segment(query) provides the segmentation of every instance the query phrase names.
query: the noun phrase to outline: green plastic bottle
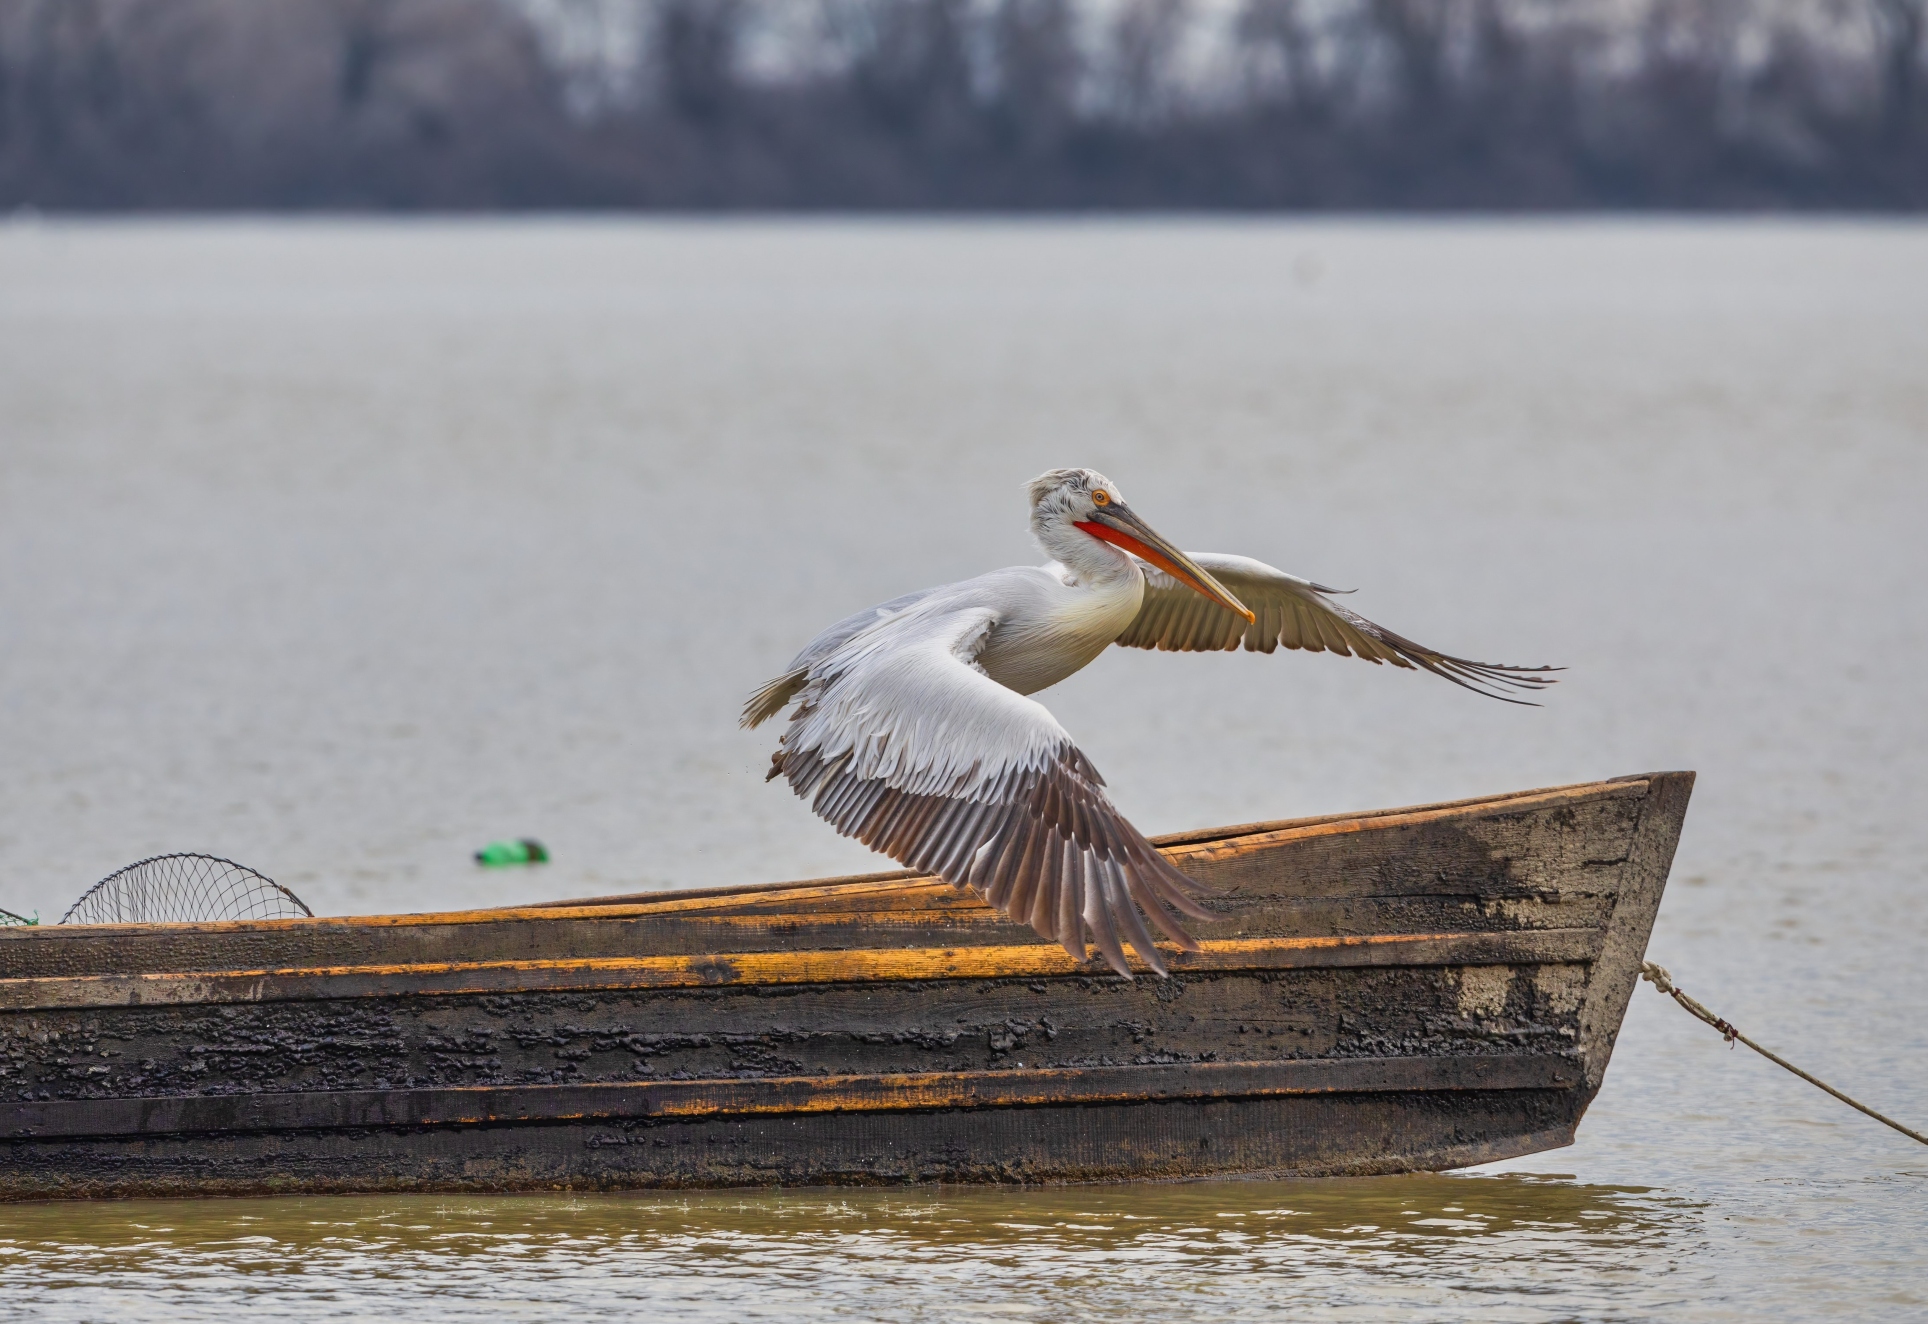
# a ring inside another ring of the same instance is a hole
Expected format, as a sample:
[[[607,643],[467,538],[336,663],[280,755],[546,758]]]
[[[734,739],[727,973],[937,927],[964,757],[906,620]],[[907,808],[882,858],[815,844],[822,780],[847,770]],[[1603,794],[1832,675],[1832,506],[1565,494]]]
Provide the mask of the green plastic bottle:
[[[549,856],[544,846],[534,839],[523,838],[518,840],[492,842],[474,853],[476,862],[485,867],[496,867],[544,863],[548,862]]]

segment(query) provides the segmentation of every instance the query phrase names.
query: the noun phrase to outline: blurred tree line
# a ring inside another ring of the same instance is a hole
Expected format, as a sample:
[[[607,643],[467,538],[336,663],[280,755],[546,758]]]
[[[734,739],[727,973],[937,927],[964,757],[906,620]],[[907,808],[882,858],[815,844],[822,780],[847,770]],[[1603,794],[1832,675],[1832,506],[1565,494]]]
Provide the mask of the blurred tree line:
[[[0,205],[60,208],[383,207],[1217,208],[1920,207],[1928,202],[1927,0],[367,0],[0,0]]]

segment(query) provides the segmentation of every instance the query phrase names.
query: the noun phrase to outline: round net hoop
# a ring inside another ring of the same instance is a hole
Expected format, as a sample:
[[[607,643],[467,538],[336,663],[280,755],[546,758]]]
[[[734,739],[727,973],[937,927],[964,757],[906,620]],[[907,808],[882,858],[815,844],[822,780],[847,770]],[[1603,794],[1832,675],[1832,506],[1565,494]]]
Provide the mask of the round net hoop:
[[[250,868],[224,858],[188,853],[150,856],[106,877],[83,893],[58,923],[89,924],[216,921],[312,917],[312,910],[288,889]]]

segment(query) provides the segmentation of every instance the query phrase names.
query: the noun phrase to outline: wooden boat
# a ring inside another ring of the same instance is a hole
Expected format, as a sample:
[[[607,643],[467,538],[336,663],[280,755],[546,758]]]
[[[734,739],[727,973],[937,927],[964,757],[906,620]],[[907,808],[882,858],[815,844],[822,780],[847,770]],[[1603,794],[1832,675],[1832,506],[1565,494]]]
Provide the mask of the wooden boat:
[[[1159,842],[1180,868],[1215,889],[1201,953],[1169,952],[1173,977],[1125,979],[1066,953],[938,881],[905,873],[445,914],[0,929],[0,1198],[212,1193],[1104,1180],[1254,1173],[1359,1174],[1459,1167],[1569,1144],[1606,1068],[1670,867],[1694,777],[1668,773],[1439,805],[1198,831]]]

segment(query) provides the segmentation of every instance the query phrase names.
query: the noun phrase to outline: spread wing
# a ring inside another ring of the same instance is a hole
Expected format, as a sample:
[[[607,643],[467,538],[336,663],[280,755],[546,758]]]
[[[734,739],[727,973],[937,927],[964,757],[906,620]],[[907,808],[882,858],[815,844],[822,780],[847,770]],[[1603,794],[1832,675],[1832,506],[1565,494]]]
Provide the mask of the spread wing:
[[[1086,934],[1118,973],[1129,974],[1122,945],[1127,941],[1148,966],[1165,974],[1145,917],[1183,949],[1198,950],[1170,909],[1204,919],[1213,917],[1191,898],[1198,886],[1174,869],[1109,803],[1099,774],[1045,707],[991,680],[974,662],[997,618],[988,607],[936,607],[908,611],[854,635],[807,667],[798,691],[800,701],[773,760],[770,776],[780,775],[832,826],[910,867],[971,888],[1004,915],[1061,944],[1077,961],[1086,959]]]
[[[1138,616],[1116,641],[1120,645],[1174,651],[1230,651],[1238,648],[1269,653],[1279,647],[1360,657],[1372,662],[1428,671],[1481,694],[1513,703],[1530,702],[1498,691],[1503,688],[1531,692],[1553,683],[1552,667],[1525,667],[1475,662],[1429,649],[1378,625],[1326,597],[1335,591],[1246,557],[1198,552],[1191,557],[1243,602],[1256,616],[1251,624],[1150,565],[1145,565],[1146,591]]]

